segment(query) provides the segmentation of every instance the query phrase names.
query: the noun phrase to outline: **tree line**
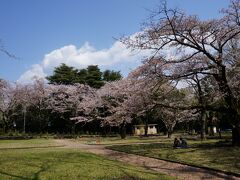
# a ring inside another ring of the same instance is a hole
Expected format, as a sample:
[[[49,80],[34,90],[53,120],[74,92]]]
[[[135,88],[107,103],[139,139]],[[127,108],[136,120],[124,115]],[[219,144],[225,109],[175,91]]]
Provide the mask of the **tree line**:
[[[22,112],[28,116],[33,112],[32,120],[38,120],[38,126],[44,130],[57,124],[61,126],[65,123],[64,127],[75,132],[78,125],[88,125],[102,127],[117,127],[122,137],[125,137],[128,125],[140,121],[147,124],[154,119],[163,125],[170,138],[176,126],[185,125],[187,129],[192,125],[198,128],[203,140],[204,140],[208,125],[216,125],[219,129],[228,127],[232,128],[232,145],[240,145],[240,84],[239,80],[240,64],[239,44],[240,30],[240,0],[232,0],[228,8],[221,10],[222,15],[219,19],[201,20],[196,16],[187,14],[177,9],[170,9],[164,2],[160,4],[157,11],[153,11],[148,21],[144,23],[143,31],[129,37],[123,37],[119,40],[133,50],[147,50],[152,53],[144,60],[142,65],[131,71],[128,77],[112,81],[101,83],[105,77],[96,68],[91,66],[84,70],[76,70],[63,64],[60,68],[56,68],[53,76],[48,77],[50,84],[45,84],[37,79],[34,84],[30,86],[17,85],[13,86],[7,82],[1,81],[1,102],[2,122],[18,120],[23,116],[16,112]],[[61,69],[69,69],[62,72]]]
[[[99,88],[104,85],[105,80],[106,81],[113,81],[118,80],[122,78],[120,71],[106,70],[102,72],[97,65],[89,65],[87,68],[83,69],[76,69],[63,63],[58,68],[57,66],[54,70],[53,75],[46,77],[50,84],[59,84],[72,85],[77,83],[82,84],[86,84],[94,88]]]

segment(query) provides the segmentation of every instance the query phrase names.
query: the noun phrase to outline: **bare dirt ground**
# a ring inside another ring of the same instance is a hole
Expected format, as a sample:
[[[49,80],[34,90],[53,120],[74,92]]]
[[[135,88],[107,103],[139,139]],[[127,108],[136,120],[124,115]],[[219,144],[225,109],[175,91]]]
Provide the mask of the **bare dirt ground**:
[[[219,180],[226,179],[231,180],[240,179],[240,178],[233,176],[213,171],[200,168],[193,167],[176,163],[169,162],[152,158],[137,155],[129,154],[112,150],[106,149],[104,145],[89,145],[83,144],[66,139],[57,139],[59,140],[55,140],[59,145],[63,145],[66,148],[75,148],[79,149],[83,151],[90,152],[96,154],[105,156],[111,159],[112,159],[144,167],[147,169],[149,169],[157,171],[161,173],[171,175],[169,176],[174,176],[180,179],[191,180]]]

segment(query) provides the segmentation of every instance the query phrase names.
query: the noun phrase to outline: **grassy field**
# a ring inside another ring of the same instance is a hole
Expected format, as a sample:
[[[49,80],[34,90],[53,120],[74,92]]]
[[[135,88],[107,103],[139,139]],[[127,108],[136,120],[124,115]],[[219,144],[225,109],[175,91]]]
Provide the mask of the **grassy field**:
[[[188,140],[189,148],[185,149],[175,149],[172,147],[173,139],[166,139],[165,137],[161,137],[162,139],[159,143],[143,144],[123,145],[119,145],[111,146],[108,148],[115,150],[123,151],[129,153],[137,154],[146,156],[151,157],[179,162],[186,163],[192,165],[208,167],[225,171],[240,173],[240,147],[232,147],[229,142],[221,141],[214,139],[203,141],[203,142],[195,140]]]
[[[95,144],[106,145],[123,144],[127,144],[142,143],[146,143],[159,142],[163,140],[158,138],[160,137],[158,136],[151,136],[147,137],[141,136],[127,136],[126,139],[121,139],[120,136],[118,137],[84,137],[76,139],[76,141],[86,144]]]
[[[153,136],[127,136],[124,140],[123,138],[122,140],[120,136],[112,137],[103,137],[99,136],[91,137],[83,136],[85,137],[79,137],[75,139],[76,142],[80,142],[86,144],[90,144],[109,145],[113,145],[130,144],[149,143],[169,143],[171,144],[173,140],[166,137],[167,136],[161,135],[157,135]],[[199,136],[195,135],[190,135],[179,133],[175,133],[174,136],[179,137],[184,137],[192,139],[199,139]],[[223,139],[230,139],[231,134],[229,133],[223,133],[222,135]]]
[[[104,157],[88,153],[82,152],[78,149],[72,149],[52,147],[47,148],[47,146],[52,146],[57,145],[51,140],[32,139],[34,140],[24,140],[0,141],[0,179],[23,179],[28,180],[32,179],[36,180],[41,179],[45,180],[46,179],[72,179],[70,180],[79,179],[126,179],[124,180],[133,179],[173,179],[173,178],[142,168],[124,164],[124,163],[107,159]],[[14,147],[19,148],[23,149],[14,149]],[[33,147],[35,148],[28,148]]]
[[[17,148],[21,149],[22,148],[27,148],[48,147],[53,147],[58,146],[53,140],[49,139],[31,139],[27,140],[0,140],[0,150],[3,149],[9,149],[13,148],[13,149]]]

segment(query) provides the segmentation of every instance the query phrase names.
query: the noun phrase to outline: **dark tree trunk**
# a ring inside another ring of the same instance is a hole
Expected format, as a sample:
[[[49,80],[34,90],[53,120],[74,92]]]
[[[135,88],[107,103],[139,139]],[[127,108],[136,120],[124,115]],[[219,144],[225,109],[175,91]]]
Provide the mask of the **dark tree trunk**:
[[[215,134],[214,133],[214,129],[213,125],[210,125],[210,129],[209,136],[214,136]]]
[[[232,131],[232,144],[235,146],[240,146],[240,123],[239,123],[235,125],[234,124]]]
[[[219,88],[223,95],[225,101],[227,105],[228,111],[230,115],[231,116],[232,116],[231,122],[233,126],[232,135],[232,144],[238,146],[240,146],[240,116],[238,113],[238,104],[236,99],[232,93],[232,92],[228,84],[226,76],[226,71],[225,66],[222,66],[218,68],[219,71],[217,75],[214,75],[214,77],[218,84]]]
[[[76,124],[74,123],[72,127],[72,134],[75,135],[76,133]]]
[[[170,138],[172,137],[172,131],[167,131],[167,137]]]
[[[102,131],[102,134],[105,138],[107,135],[106,126],[104,124]]]
[[[144,130],[144,135],[147,136],[148,134],[148,115],[146,115],[145,125]]]
[[[207,117],[206,111],[203,107],[201,110],[200,118],[201,124],[201,140],[205,140],[206,138],[206,117],[207,119],[206,115]],[[201,86],[199,78],[198,80],[198,75],[196,74],[195,78],[196,78],[195,80],[197,84],[197,86],[198,100],[200,105],[204,106],[205,102],[204,104],[204,96]]]
[[[121,139],[125,139],[126,137],[126,127],[125,123],[122,123],[120,126],[120,133]]]
[[[112,133],[112,127],[110,125],[109,130],[109,135],[113,134]]]
[[[148,134],[148,125],[145,125],[144,130],[144,136],[147,136]]]
[[[222,139],[221,128],[218,128],[218,130],[219,138]]]
[[[173,127],[168,127],[167,130],[167,137],[170,138],[172,137],[173,131]]]
[[[38,110],[38,114],[39,128],[41,134],[42,132],[42,123],[41,112],[40,111],[42,110]]]

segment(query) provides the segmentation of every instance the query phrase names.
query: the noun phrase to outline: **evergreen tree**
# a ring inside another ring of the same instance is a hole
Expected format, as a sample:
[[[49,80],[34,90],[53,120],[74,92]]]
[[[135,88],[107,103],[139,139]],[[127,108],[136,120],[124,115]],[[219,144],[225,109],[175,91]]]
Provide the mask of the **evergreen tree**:
[[[103,86],[104,85],[104,81],[113,81],[121,79],[122,77],[119,71],[107,70],[106,69],[103,73],[101,71],[97,65],[90,65],[85,69],[81,69],[79,70],[67,65],[63,63],[58,67],[56,67],[52,76],[45,77],[49,80],[49,84],[61,84],[70,85],[77,83],[82,84],[86,84],[94,88],[99,88]]]
[[[49,76],[45,78],[50,81],[48,82],[51,84],[66,84],[66,85],[70,84],[74,84],[74,82],[76,79],[77,74],[77,70],[76,70],[72,67],[65,65],[67,64],[62,63],[60,66],[55,68],[54,73],[52,76]]]
[[[102,73],[98,67],[97,65],[91,65],[87,67],[87,70],[86,83],[90,86],[94,88],[99,88],[104,85],[104,83],[102,77]]]
[[[74,81],[74,83],[86,84],[86,80],[88,73],[87,69],[81,69],[77,71],[76,77]]]
[[[120,71],[106,70],[103,72],[103,80],[106,81],[113,81],[120,80],[122,77],[120,73]]]

